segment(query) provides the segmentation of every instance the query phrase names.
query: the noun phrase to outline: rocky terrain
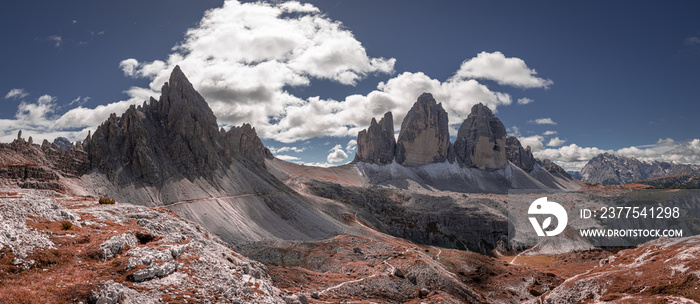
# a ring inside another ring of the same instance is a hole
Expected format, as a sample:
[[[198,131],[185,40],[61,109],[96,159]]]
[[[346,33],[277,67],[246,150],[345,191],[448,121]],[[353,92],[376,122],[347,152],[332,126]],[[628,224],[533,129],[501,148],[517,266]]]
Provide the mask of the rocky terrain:
[[[698,257],[700,250],[700,237],[691,237],[680,239],[661,239],[650,242],[636,248],[621,251],[602,259],[594,266],[589,269],[571,277],[549,292],[537,298],[527,301],[527,303],[565,303],[588,302],[637,303],[698,303],[700,299],[700,275]]]
[[[637,181],[671,175],[683,174],[688,175],[700,175],[700,166],[692,165],[687,165],[656,161],[652,162],[644,162],[639,160],[618,155],[603,153],[591,159],[584,167],[581,171],[581,180],[588,183],[605,184],[625,184]]]
[[[219,238],[192,222],[180,218],[167,209],[148,208],[127,203],[99,204],[95,198],[66,195],[50,190],[26,190],[14,188],[0,192],[0,216],[3,224],[0,231],[0,303],[155,303],[159,302],[176,303],[206,302],[229,303],[278,303],[293,302],[298,296],[285,294],[273,285],[264,265],[238,254]]]

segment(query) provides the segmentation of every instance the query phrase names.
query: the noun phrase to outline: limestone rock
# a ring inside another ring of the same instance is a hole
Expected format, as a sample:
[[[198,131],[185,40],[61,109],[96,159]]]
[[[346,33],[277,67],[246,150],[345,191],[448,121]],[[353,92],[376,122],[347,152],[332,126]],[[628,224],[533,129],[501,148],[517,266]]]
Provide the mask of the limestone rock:
[[[158,278],[164,277],[171,274],[176,271],[178,267],[178,263],[174,261],[166,262],[161,264],[157,263],[153,263],[146,268],[139,270],[131,275],[131,279],[135,282],[141,282],[153,279]]]
[[[123,234],[112,237],[101,244],[100,245],[101,252],[100,257],[103,260],[107,260],[112,258],[126,249],[137,245],[138,241],[134,235],[129,233],[123,233]]]
[[[357,152],[354,162],[365,162],[379,164],[388,164],[392,162],[394,158],[394,153],[396,146],[396,141],[394,137],[393,117],[391,112],[387,112],[379,122],[372,118],[371,123],[368,129],[359,132],[357,138]]]
[[[506,154],[507,160],[511,162],[520,168],[527,172],[531,172],[534,168],[536,161],[533,155],[529,146],[523,148],[521,144],[517,138],[513,136],[509,136],[506,140]]]
[[[201,177],[210,178],[219,170],[227,167],[234,161],[264,167],[264,158],[271,158],[271,153],[264,146],[251,126],[246,124],[241,127],[233,127],[227,132],[219,129],[214,114],[204,99],[194,88],[179,67],[175,67],[171,74],[168,82],[163,85],[159,100],[151,98],[149,102],[137,107],[132,105],[120,118],[113,113],[95,132],[87,137],[83,146],[89,157],[90,165],[106,173],[111,180],[141,181],[153,185],[160,185],[167,179],[184,177],[191,180]]]
[[[456,157],[459,163],[464,166],[475,167],[482,169],[496,169],[505,167],[507,165],[506,150],[506,132],[505,128],[499,119],[495,117],[489,108],[480,103],[472,107],[470,115],[467,117],[459,128],[457,138],[454,144],[454,149]]]
[[[71,141],[64,137],[59,137],[55,138],[52,144],[52,145],[56,147],[57,150],[64,151],[65,151],[72,147],[70,146],[72,145]]]
[[[442,105],[437,103],[431,94],[427,93],[423,93],[407,114],[401,125],[401,130],[397,141],[395,157],[397,162],[405,166],[419,166],[434,163],[439,163],[444,162],[447,158],[450,144],[447,112],[443,109]]]

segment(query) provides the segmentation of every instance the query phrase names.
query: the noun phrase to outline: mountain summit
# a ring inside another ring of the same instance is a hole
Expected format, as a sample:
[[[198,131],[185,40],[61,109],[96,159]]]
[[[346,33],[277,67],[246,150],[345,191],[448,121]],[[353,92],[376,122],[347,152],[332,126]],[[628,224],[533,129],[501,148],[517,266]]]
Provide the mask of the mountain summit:
[[[149,102],[144,102],[142,106],[132,106],[118,118],[114,113],[94,133],[86,138],[84,145],[92,166],[106,173],[111,180],[131,180],[136,179],[152,185],[162,184],[166,179],[183,177],[193,180],[199,177],[208,177],[217,170],[228,166],[233,162],[241,162],[256,166],[264,166],[264,157],[271,157],[270,152],[265,148],[252,127],[246,123],[241,127],[234,127],[227,131],[218,128],[215,116],[205,100],[195,89],[177,65],[173,70],[168,81],[162,86],[160,99],[156,100],[152,96]]]

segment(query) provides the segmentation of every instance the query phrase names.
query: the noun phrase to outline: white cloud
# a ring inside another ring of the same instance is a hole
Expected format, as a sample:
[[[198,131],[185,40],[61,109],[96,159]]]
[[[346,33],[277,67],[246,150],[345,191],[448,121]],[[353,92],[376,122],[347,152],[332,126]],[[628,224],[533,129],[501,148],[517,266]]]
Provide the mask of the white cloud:
[[[566,141],[567,140],[563,140],[558,137],[553,137],[555,138],[551,138],[549,142],[548,141],[547,146],[552,147],[557,147],[563,145]]]
[[[477,57],[464,61],[453,78],[465,78],[486,79],[495,81],[499,84],[525,88],[547,88],[554,83],[552,80],[536,77],[537,73],[534,69],[530,69],[522,59],[514,57],[507,58],[503,53],[497,51],[492,53],[484,52],[479,53]]]
[[[337,143],[337,145],[333,147],[330,151],[331,152],[327,157],[327,161],[330,163],[338,163],[343,161],[347,159],[348,157],[347,153],[343,150],[341,145]]]
[[[292,151],[290,152],[300,153],[307,149],[305,148],[300,148],[293,146],[286,146],[284,147],[278,148],[272,147],[268,147],[269,150],[274,154],[288,152]]]
[[[538,118],[540,119],[530,120],[529,123],[532,123],[540,125],[555,125],[558,123],[554,122],[551,118]]]
[[[582,168],[588,160],[602,153],[614,153],[610,150],[604,150],[593,147],[581,147],[575,144],[570,144],[570,145],[561,147],[556,149],[547,149],[534,152],[533,153],[535,157],[543,159],[549,159],[557,162],[561,161],[580,164],[576,166]],[[564,168],[568,170],[572,168]]]
[[[84,97],[78,96],[78,97],[71,101],[68,105],[69,106],[75,106],[73,105],[81,106],[91,99],[92,98],[88,96]]]
[[[306,3],[302,4],[296,1],[291,1],[280,4],[279,7],[286,12],[315,13],[319,13],[320,11],[319,9],[308,3]]]
[[[354,151],[357,147],[357,141],[354,139],[350,139],[352,140],[349,140],[346,146],[346,150],[349,151]]]
[[[558,133],[557,131],[549,130],[547,131],[546,131],[542,134],[545,136],[554,135]]]
[[[472,105],[482,102],[495,111],[498,106],[512,104],[511,95],[492,91],[459,69],[450,80],[441,82],[420,72],[404,72],[378,85],[377,89],[365,95],[351,95],[342,100],[325,99],[321,97],[302,99],[290,94],[284,87],[307,86],[315,79],[328,79],[335,82],[352,85],[371,73],[393,73],[395,60],[368,56],[364,47],[341,23],[330,19],[311,5],[291,2],[275,5],[263,3],[241,3],[229,0],[222,7],[208,11],[198,26],[187,31],[186,39],[177,46],[167,59],[160,62],[144,63],[132,58],[124,60],[120,65],[126,76],[153,78],[149,88],[156,90],[162,86],[174,65],[179,64],[197,90],[205,97],[221,124],[238,125],[247,122],[255,126],[260,136],[287,143],[322,136],[354,136],[368,125],[371,118],[380,116],[389,110],[394,113],[395,129],[399,128],[403,117],[422,92],[430,92],[448,110],[452,133],[456,133],[456,126],[469,114]],[[512,78],[507,77],[504,83],[521,87],[544,87],[552,82],[539,79],[519,58],[505,58],[500,52],[479,54],[483,57],[502,57],[507,67],[497,72],[502,74],[510,71],[517,74]]]
[[[545,139],[541,136],[539,135],[535,135],[533,136],[521,137],[517,137],[523,147],[527,147],[528,146],[532,149],[533,153],[540,150],[544,147],[543,140]]]
[[[148,63],[139,63],[135,58],[130,58],[120,61],[119,67],[123,72],[125,76],[134,77],[149,77],[156,76],[160,72],[166,69],[166,63],[162,61],[158,60]]]
[[[42,95],[37,99],[36,103],[29,103],[24,101],[19,104],[17,112],[15,116],[17,120],[33,126],[48,126],[52,123],[46,115],[53,113],[56,108],[55,97],[48,95]]]
[[[524,105],[529,104],[535,101],[529,98],[520,98],[517,100],[517,104]]]
[[[627,147],[616,150],[606,150],[595,147],[581,147],[575,144],[572,144],[554,149],[547,149],[534,152],[534,156],[540,158],[547,158],[556,162],[567,170],[579,170],[584,167],[588,160],[602,153],[608,153],[637,158],[642,161],[657,161],[672,162],[684,164],[693,164],[700,165],[700,139],[694,139],[687,142],[677,142],[667,138],[658,141],[657,144]]]
[[[98,106],[92,109],[79,106],[68,111],[54,121],[52,127],[59,129],[69,129],[90,127],[94,129],[108,118],[111,113],[115,113],[119,116],[128,109],[131,105],[140,105],[151,96],[158,96],[159,93],[146,89],[135,87],[124,92],[130,97],[129,99]]]
[[[5,95],[5,99],[21,99],[26,97],[30,94],[23,89],[21,88],[14,88],[16,89],[12,89]]]
[[[276,158],[286,161],[297,161],[302,159],[300,158],[295,156],[285,155],[275,155]]]
[[[507,133],[509,136],[513,136],[518,138],[522,135],[521,134],[519,127],[518,127],[514,125],[514,126],[507,128]]]
[[[677,142],[671,138],[667,138],[663,139],[661,138],[657,141],[656,146],[673,146],[677,144]]]

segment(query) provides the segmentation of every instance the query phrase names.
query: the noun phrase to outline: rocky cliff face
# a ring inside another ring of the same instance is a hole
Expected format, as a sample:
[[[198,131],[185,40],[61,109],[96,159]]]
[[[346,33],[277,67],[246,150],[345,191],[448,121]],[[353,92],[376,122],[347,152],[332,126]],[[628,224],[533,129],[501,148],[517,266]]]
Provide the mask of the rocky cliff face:
[[[407,114],[401,125],[401,130],[397,141],[395,154],[397,162],[405,166],[418,166],[427,164],[444,162],[447,158],[450,145],[447,114],[442,105],[437,103],[430,93],[423,93]]]
[[[591,183],[608,184],[623,184],[641,180],[669,175],[677,174],[700,175],[700,166],[685,165],[662,162],[643,162],[636,159],[622,156],[604,153],[592,158],[581,171],[582,181]]]
[[[176,67],[162,88],[160,99],[151,98],[149,102],[137,107],[132,105],[120,118],[113,114],[91,135],[85,141],[84,145],[92,165],[105,172],[114,180],[118,178],[135,177],[149,184],[157,185],[169,178],[182,176],[192,180],[198,177],[207,177],[217,170],[226,167],[232,162],[236,161],[264,167],[264,159],[271,156],[249,124],[226,131],[217,127],[216,118],[204,99],[193,87],[179,67]]]
[[[388,164],[392,162],[394,158],[394,154],[396,146],[396,141],[394,137],[393,117],[391,112],[387,112],[378,123],[373,117],[368,129],[359,132],[357,138],[357,153],[354,160],[364,162],[380,164]]]
[[[454,149],[457,160],[464,166],[476,167],[482,169],[496,169],[505,167],[508,161],[506,157],[506,132],[505,128],[499,119],[495,117],[489,108],[480,103],[473,106],[470,114],[465,120],[459,128],[457,138],[454,144]]]
[[[511,162],[515,165],[527,172],[531,172],[534,168],[536,161],[531,151],[530,147],[523,148],[521,144],[517,138],[513,136],[509,136],[506,140],[506,154],[507,160]]]
[[[34,144],[31,136],[27,141],[22,137],[20,131],[17,138],[10,144],[0,143],[0,183],[7,184],[14,184],[23,188],[66,190],[59,181],[63,177],[77,177],[87,171],[88,167],[87,154],[83,151],[81,143],[68,143],[68,148],[54,144],[50,144],[45,140],[42,145]]]

